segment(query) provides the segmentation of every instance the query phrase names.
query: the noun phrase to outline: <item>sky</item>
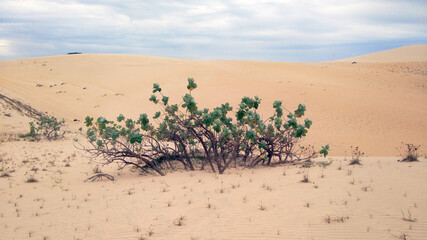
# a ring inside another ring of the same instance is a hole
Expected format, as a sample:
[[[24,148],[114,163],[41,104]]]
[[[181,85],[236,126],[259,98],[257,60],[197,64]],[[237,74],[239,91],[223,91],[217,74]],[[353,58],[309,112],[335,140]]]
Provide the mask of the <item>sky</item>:
[[[59,55],[71,52],[132,54],[191,59],[225,59],[294,62],[314,62],[335,60],[415,44],[427,44],[427,1],[423,0],[253,0],[184,0],[180,1],[142,0],[0,0],[0,60]]]

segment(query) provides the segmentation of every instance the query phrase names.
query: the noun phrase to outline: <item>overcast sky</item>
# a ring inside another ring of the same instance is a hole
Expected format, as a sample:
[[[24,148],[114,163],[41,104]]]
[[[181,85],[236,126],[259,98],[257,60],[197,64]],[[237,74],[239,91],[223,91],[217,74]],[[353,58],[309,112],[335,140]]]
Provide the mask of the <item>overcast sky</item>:
[[[0,0],[0,59],[11,59],[65,54],[74,51],[86,53],[120,53],[195,59],[233,59],[306,62],[327,61],[414,44],[427,44],[427,1],[381,0],[213,0],[206,1],[198,0],[169,1],[155,0],[75,0]]]

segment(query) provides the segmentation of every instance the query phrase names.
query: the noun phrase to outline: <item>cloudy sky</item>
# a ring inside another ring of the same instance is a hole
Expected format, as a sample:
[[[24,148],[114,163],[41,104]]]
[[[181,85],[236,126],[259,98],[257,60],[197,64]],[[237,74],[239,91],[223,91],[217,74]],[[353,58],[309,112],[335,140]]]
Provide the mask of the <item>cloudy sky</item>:
[[[240,0],[185,0],[179,1],[167,0],[16,0],[0,0],[0,59],[11,59],[64,54],[73,51],[88,53],[121,53],[196,59],[234,59],[305,62],[326,61],[364,54],[412,44],[427,44],[427,1],[423,0]]]

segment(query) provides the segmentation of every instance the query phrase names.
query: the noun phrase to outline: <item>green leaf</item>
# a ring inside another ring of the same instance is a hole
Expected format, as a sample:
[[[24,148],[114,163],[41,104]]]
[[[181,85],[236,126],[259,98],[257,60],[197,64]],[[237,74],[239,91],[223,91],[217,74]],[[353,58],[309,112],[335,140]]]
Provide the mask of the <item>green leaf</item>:
[[[97,140],[96,144],[97,144],[98,147],[103,147],[103,142],[101,140]]]
[[[194,99],[190,94],[186,94],[183,98],[184,104],[182,104],[182,107],[187,109],[188,111],[192,113],[197,110],[197,108],[196,103]]]
[[[153,117],[153,119],[155,119],[159,118],[161,113],[160,112],[159,110],[158,113],[157,111]]]
[[[126,127],[130,129],[133,129],[135,124],[134,125],[134,121],[131,119],[127,119],[126,122]]]
[[[300,104],[299,103],[298,108],[299,109],[295,110],[295,116],[298,118],[303,116],[306,110],[306,109],[305,105]]]
[[[264,140],[263,140],[258,144],[258,148],[260,149],[264,149],[267,150],[268,149],[267,144],[268,143]]]
[[[86,127],[92,126],[93,117],[86,116],[85,121]]]
[[[97,120],[97,123],[100,129],[104,129],[109,122],[105,119],[107,118],[101,117],[100,116]]]
[[[149,101],[151,101],[156,104],[158,103],[158,101],[157,97],[153,94],[152,96],[151,94],[151,98],[150,96]]]
[[[256,136],[256,132],[255,131],[251,129],[252,130],[248,130],[246,133],[246,139],[249,140],[255,141]]]
[[[329,149],[329,144],[325,146],[322,146],[322,148],[319,153],[322,154],[323,154],[324,158],[325,157],[328,155]]]
[[[305,127],[309,129],[311,127],[312,123],[313,122],[309,119],[305,119]]]
[[[160,92],[161,92],[162,89],[161,89],[159,84],[158,83],[154,83],[153,86],[153,93]]]
[[[169,98],[170,97],[164,96],[163,95],[162,101],[165,106],[167,105]]]
[[[124,114],[120,114],[117,118],[117,121],[120,122],[124,120],[126,118],[122,115]]]
[[[142,141],[142,136],[144,135],[137,133],[139,132],[131,132],[129,135],[129,141],[132,145],[133,144],[136,142],[141,143]]]
[[[147,116],[147,114],[143,113],[145,114],[140,114],[140,116],[137,122],[137,123],[141,124],[142,127],[146,127],[149,122],[149,120]]]
[[[193,78],[188,78],[188,82],[187,89],[191,91],[197,88],[197,84],[195,82]]]
[[[300,138],[304,136],[306,136],[307,130],[304,125],[298,125],[297,129],[293,131],[292,135],[296,137],[296,138]]]

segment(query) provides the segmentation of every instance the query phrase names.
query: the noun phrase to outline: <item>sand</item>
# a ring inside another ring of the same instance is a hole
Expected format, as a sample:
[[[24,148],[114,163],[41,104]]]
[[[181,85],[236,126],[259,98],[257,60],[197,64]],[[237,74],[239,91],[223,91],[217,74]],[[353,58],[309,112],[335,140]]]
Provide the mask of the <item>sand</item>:
[[[11,176],[0,178],[0,239],[130,239],[395,239],[408,234],[411,239],[425,239],[427,235],[427,174],[427,161],[424,156],[427,143],[427,94],[425,87],[427,76],[427,54],[416,54],[425,51],[427,45],[416,45],[341,61],[318,63],[292,63],[212,60],[208,61],[125,55],[89,54],[0,61],[0,93],[42,111],[66,120],[68,132],[65,139],[52,142],[44,140],[37,142],[19,141],[18,134],[28,132],[28,122],[32,120],[0,100],[0,169]],[[200,87],[193,93],[201,107],[212,107],[228,101],[235,106],[243,96],[258,96],[263,100],[260,112],[266,118],[272,111],[273,100],[282,100],[286,108],[293,110],[300,103],[306,104],[308,117],[314,122],[305,142],[319,146],[330,143],[332,157],[315,161],[333,161],[326,169],[316,165],[308,170],[299,166],[281,166],[273,168],[231,169],[221,176],[206,172],[173,172],[164,177],[154,176],[140,176],[126,168],[119,171],[115,166],[103,167],[102,171],[114,175],[115,181],[84,182],[98,165],[73,146],[73,137],[80,137],[77,131],[86,115],[114,117],[121,113],[134,118],[143,112],[153,114],[157,108],[148,101],[154,81],[160,83],[165,93],[176,103],[185,92],[187,77],[194,77]],[[420,162],[410,163],[398,162],[398,148],[402,141],[421,145]],[[361,166],[349,166],[350,146],[357,146],[366,153]],[[299,182],[308,171],[310,183]],[[403,220],[402,210],[407,218],[409,210],[413,222]],[[34,183],[25,183],[31,175],[39,181]]]

